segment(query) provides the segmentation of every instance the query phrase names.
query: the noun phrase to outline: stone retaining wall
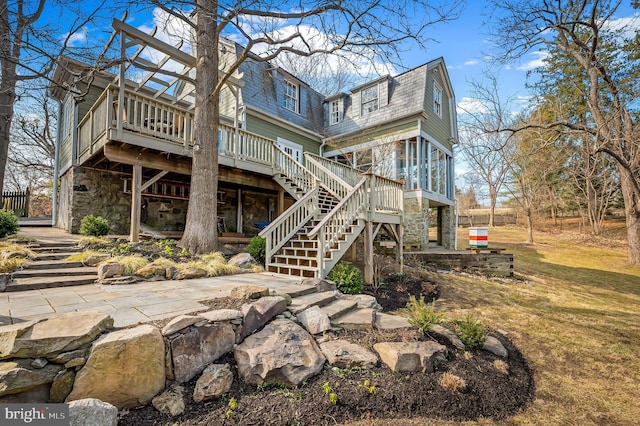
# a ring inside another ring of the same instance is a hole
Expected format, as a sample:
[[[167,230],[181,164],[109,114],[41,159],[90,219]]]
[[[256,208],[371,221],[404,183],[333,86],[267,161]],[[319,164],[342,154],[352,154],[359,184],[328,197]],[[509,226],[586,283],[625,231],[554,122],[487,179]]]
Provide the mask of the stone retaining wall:
[[[490,276],[509,277],[513,276],[514,272],[513,261],[513,254],[497,254],[487,253],[479,254],[461,253],[441,254],[419,253],[405,253],[405,260],[423,264],[442,266],[451,269]]]

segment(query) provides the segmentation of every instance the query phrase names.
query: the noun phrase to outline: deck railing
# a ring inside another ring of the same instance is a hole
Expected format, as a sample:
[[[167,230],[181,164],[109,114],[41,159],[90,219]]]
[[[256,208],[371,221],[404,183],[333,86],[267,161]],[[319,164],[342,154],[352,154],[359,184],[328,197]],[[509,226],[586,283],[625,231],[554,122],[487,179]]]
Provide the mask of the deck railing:
[[[372,212],[388,213],[399,214],[403,214],[403,203],[404,199],[402,183],[397,181],[393,180],[370,173],[363,174],[368,178],[369,191],[372,196],[371,199]]]
[[[361,180],[361,173],[354,168],[320,156],[310,153],[305,153],[306,159],[312,159],[333,173],[333,174],[352,187],[356,185]]]
[[[353,186],[349,184],[335,174],[329,169],[324,166],[325,162],[318,160],[322,158],[311,154],[305,153],[306,166],[322,183],[340,199],[343,199],[353,188]]]
[[[275,158],[274,167],[287,177],[292,180],[294,185],[305,190],[309,190],[316,186],[318,178],[308,169],[294,159],[288,154],[274,144],[273,143]]]

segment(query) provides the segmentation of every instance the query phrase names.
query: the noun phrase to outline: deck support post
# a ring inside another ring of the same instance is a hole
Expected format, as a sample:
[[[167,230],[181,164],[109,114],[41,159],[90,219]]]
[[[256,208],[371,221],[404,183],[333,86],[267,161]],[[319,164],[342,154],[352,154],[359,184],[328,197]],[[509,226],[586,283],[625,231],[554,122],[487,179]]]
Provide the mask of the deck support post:
[[[404,264],[403,259],[403,224],[395,224],[396,230],[396,260],[399,264],[399,268],[400,268],[399,272],[402,273]]]
[[[277,217],[281,215],[285,210],[285,191],[281,189],[279,191],[278,189],[277,209]]]
[[[140,227],[141,205],[142,170],[142,166],[139,164],[134,164],[133,167],[132,186],[131,191],[132,196],[131,211],[130,240],[132,242],[139,242]]]
[[[373,284],[374,262],[374,258],[373,253],[374,249],[373,242],[374,237],[373,222],[369,221],[365,222],[364,237],[364,284]]]

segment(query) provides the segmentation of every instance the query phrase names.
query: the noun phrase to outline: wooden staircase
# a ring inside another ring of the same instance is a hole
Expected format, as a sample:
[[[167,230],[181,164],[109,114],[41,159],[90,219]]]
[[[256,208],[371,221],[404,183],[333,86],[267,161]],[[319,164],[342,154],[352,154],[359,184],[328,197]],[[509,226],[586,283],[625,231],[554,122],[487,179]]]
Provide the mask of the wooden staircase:
[[[305,155],[307,167],[303,166],[282,151],[277,150],[277,173],[272,177],[298,201],[259,234],[266,239],[266,269],[271,272],[306,277],[326,277],[363,231],[367,222],[402,224],[402,186],[397,182],[369,174],[362,174],[352,168],[312,155]]]

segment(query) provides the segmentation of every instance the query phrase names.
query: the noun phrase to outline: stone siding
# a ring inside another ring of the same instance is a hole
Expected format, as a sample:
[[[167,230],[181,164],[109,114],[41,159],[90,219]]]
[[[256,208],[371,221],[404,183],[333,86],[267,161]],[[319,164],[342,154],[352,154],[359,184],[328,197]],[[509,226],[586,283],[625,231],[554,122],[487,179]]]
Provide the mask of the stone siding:
[[[405,245],[419,245],[419,250],[424,250],[428,249],[429,241],[429,200],[420,196],[415,198],[404,198],[404,221],[403,240]]]

